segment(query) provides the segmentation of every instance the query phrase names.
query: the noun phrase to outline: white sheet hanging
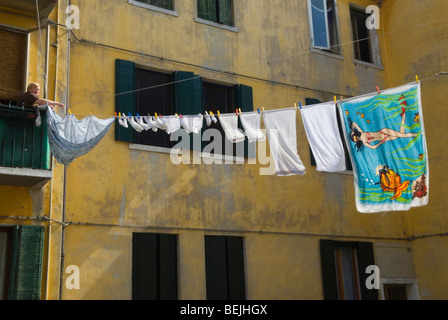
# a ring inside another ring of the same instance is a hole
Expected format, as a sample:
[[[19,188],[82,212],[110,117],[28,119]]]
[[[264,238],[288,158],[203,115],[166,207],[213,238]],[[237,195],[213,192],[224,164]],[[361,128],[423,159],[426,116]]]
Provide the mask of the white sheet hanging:
[[[232,113],[233,114],[222,114],[218,117],[221,125],[225,133],[227,140],[228,140],[234,143],[240,142],[245,140],[245,136],[244,135],[238,128],[238,117],[237,115]]]
[[[304,126],[312,152],[316,161],[316,170],[326,172],[338,172],[346,170],[346,160],[340,133],[338,128],[337,119],[337,111],[334,102],[328,102],[309,106],[303,106],[301,110],[302,119]]]
[[[197,115],[189,115],[181,116],[180,123],[182,127],[183,128],[189,133],[193,133],[197,134],[200,133],[203,126],[203,117],[202,113]]]
[[[165,120],[166,133],[169,134],[173,133],[180,129],[180,120],[178,116],[176,115],[172,115],[170,116],[163,116],[163,120]]]
[[[301,175],[305,175],[305,168],[298,154],[297,149],[296,116],[296,108],[289,108],[285,109],[263,111],[263,118],[266,129],[272,157],[273,157],[276,169],[276,174],[280,176]]]
[[[264,141],[266,137],[264,133],[260,130],[261,124],[261,114],[257,112],[244,112],[239,115],[242,124],[249,142],[260,141]]]
[[[75,159],[85,154],[94,148],[106,134],[114,122],[115,117],[102,120],[93,116],[89,116],[81,120],[79,120],[72,114],[61,117],[50,108],[47,108],[47,121],[48,125],[47,129],[51,153],[58,162],[62,164],[68,165]]]

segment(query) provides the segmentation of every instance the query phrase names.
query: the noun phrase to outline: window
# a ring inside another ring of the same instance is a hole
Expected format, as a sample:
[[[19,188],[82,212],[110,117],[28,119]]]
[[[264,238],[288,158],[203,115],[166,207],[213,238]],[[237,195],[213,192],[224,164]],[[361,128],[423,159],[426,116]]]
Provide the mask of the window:
[[[383,291],[384,289],[384,296],[385,300],[408,300],[407,289],[407,285],[403,284],[384,284]]]
[[[309,10],[312,45],[313,48],[328,50],[332,52],[339,53],[340,51],[339,45],[338,24],[336,0],[308,0]]]
[[[366,21],[368,17],[367,13],[363,10],[351,6],[350,11],[350,15],[352,27],[352,31],[354,44],[354,58],[357,60],[378,65],[381,64],[379,52],[379,47],[377,33],[376,29],[369,30],[366,26]]]
[[[203,79],[192,72],[178,71],[168,74],[153,71],[138,67],[133,62],[119,59],[116,62],[116,113],[145,116],[149,113],[152,117],[156,113],[163,115],[192,115],[203,114],[207,111],[211,111],[216,115],[218,109],[221,113],[234,112],[236,108],[244,112],[253,111],[253,105],[252,88],[244,85],[219,85]],[[128,142],[165,148],[173,148],[180,141],[171,141],[172,137],[162,130],[155,132],[151,130],[138,133],[130,125],[127,129],[118,124],[115,128],[116,141]],[[195,142],[202,139],[201,135],[192,133],[190,136],[191,148],[198,146],[203,150],[204,144]],[[247,155],[248,144],[246,139],[244,146]],[[208,129],[204,118],[203,131]],[[220,129],[219,123],[212,128]]]
[[[321,265],[324,294],[324,299],[329,300],[356,300],[360,299],[371,300],[378,300],[378,290],[368,290],[365,284],[368,274],[366,274],[366,268],[371,265],[375,265],[374,261],[373,244],[366,242],[340,242],[329,240],[320,240]]]
[[[0,103],[5,104],[11,104],[15,105],[15,102],[22,92],[25,85],[25,71],[26,63],[27,41],[27,36],[23,33],[4,29],[0,29],[0,38],[2,57],[0,60],[0,71],[1,75],[0,82]]]
[[[244,300],[246,295],[245,292],[245,287],[243,241],[242,237],[216,236],[205,236],[205,253],[206,275],[206,283],[207,299],[212,300]]]
[[[217,23],[229,26],[234,26],[233,15],[233,0],[198,0],[198,17],[207,20]]]
[[[178,300],[177,242],[177,235],[144,233],[134,233],[132,239],[132,300]]]
[[[0,227],[0,300],[40,300],[42,269],[42,264],[44,240],[44,227],[38,226],[23,226],[18,225],[11,227]]]
[[[346,163],[346,171],[353,171],[352,163],[351,162],[349,153],[346,145],[342,127],[342,124],[338,110],[336,110],[336,114],[337,118],[339,131],[344,151]],[[310,105],[319,104],[321,100],[311,98],[307,98],[305,99],[306,105]],[[312,151],[310,146],[310,155],[311,163],[312,167],[317,165]]]
[[[136,1],[151,5],[165,9],[169,10],[173,10],[174,9],[173,0],[134,0]]]
[[[172,95],[172,89],[170,84],[171,80],[171,75],[161,73],[139,68],[135,68],[135,84],[136,114],[143,116],[150,114],[152,117],[156,113],[162,115],[169,115],[174,114],[172,111],[172,103],[171,99]],[[160,129],[156,132],[151,130],[147,131],[144,131],[135,135],[135,143],[140,144],[171,148],[172,144],[170,136]]]

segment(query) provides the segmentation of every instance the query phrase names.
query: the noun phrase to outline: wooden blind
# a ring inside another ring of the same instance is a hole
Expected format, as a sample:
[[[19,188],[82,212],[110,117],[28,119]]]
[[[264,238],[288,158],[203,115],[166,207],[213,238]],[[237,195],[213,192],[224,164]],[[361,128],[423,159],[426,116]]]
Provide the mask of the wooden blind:
[[[26,35],[27,34],[0,29],[1,56],[0,61],[0,101],[7,104],[10,101],[15,102],[20,94],[22,93],[24,86],[24,82],[26,59],[26,50],[27,46]]]

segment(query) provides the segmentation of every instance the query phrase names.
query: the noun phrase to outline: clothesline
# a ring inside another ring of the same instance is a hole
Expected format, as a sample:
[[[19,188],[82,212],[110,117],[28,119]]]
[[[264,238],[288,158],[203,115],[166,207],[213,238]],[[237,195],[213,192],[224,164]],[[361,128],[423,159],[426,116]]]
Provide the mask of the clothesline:
[[[118,118],[119,114],[117,113],[113,115],[95,115],[91,113],[90,114],[72,113],[69,108],[67,113],[72,114],[79,117],[92,116],[94,116],[100,118],[108,118],[113,117]],[[428,81],[429,80],[438,78],[442,76],[447,76],[448,72],[444,72],[442,71],[433,76],[424,78],[419,80],[417,75],[417,81],[422,82]],[[355,98],[361,96],[351,97],[345,97],[341,96],[335,100],[339,101],[343,101]],[[259,112],[265,111],[264,107],[258,107],[255,109]],[[298,104],[299,108],[300,108],[302,102],[298,102],[293,104],[296,109]],[[159,113],[158,114],[157,116],[161,115],[162,117],[167,116]],[[133,116],[137,116],[137,114],[133,114],[135,115],[130,115]],[[187,79],[183,81],[186,81],[190,79]],[[378,89],[381,91],[380,87]],[[126,115],[129,116],[129,113]],[[273,109],[268,109],[271,110]]]

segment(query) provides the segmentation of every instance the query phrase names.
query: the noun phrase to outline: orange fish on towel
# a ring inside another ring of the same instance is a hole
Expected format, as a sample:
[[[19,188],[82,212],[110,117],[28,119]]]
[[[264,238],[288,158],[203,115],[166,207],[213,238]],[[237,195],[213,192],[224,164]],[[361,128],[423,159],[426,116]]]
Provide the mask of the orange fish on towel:
[[[394,196],[390,199],[393,200],[400,198],[402,194],[408,187],[411,181],[406,181],[402,182],[400,175],[392,170],[385,164],[381,170],[379,170],[380,178],[380,184],[383,191],[390,192],[394,192]]]

